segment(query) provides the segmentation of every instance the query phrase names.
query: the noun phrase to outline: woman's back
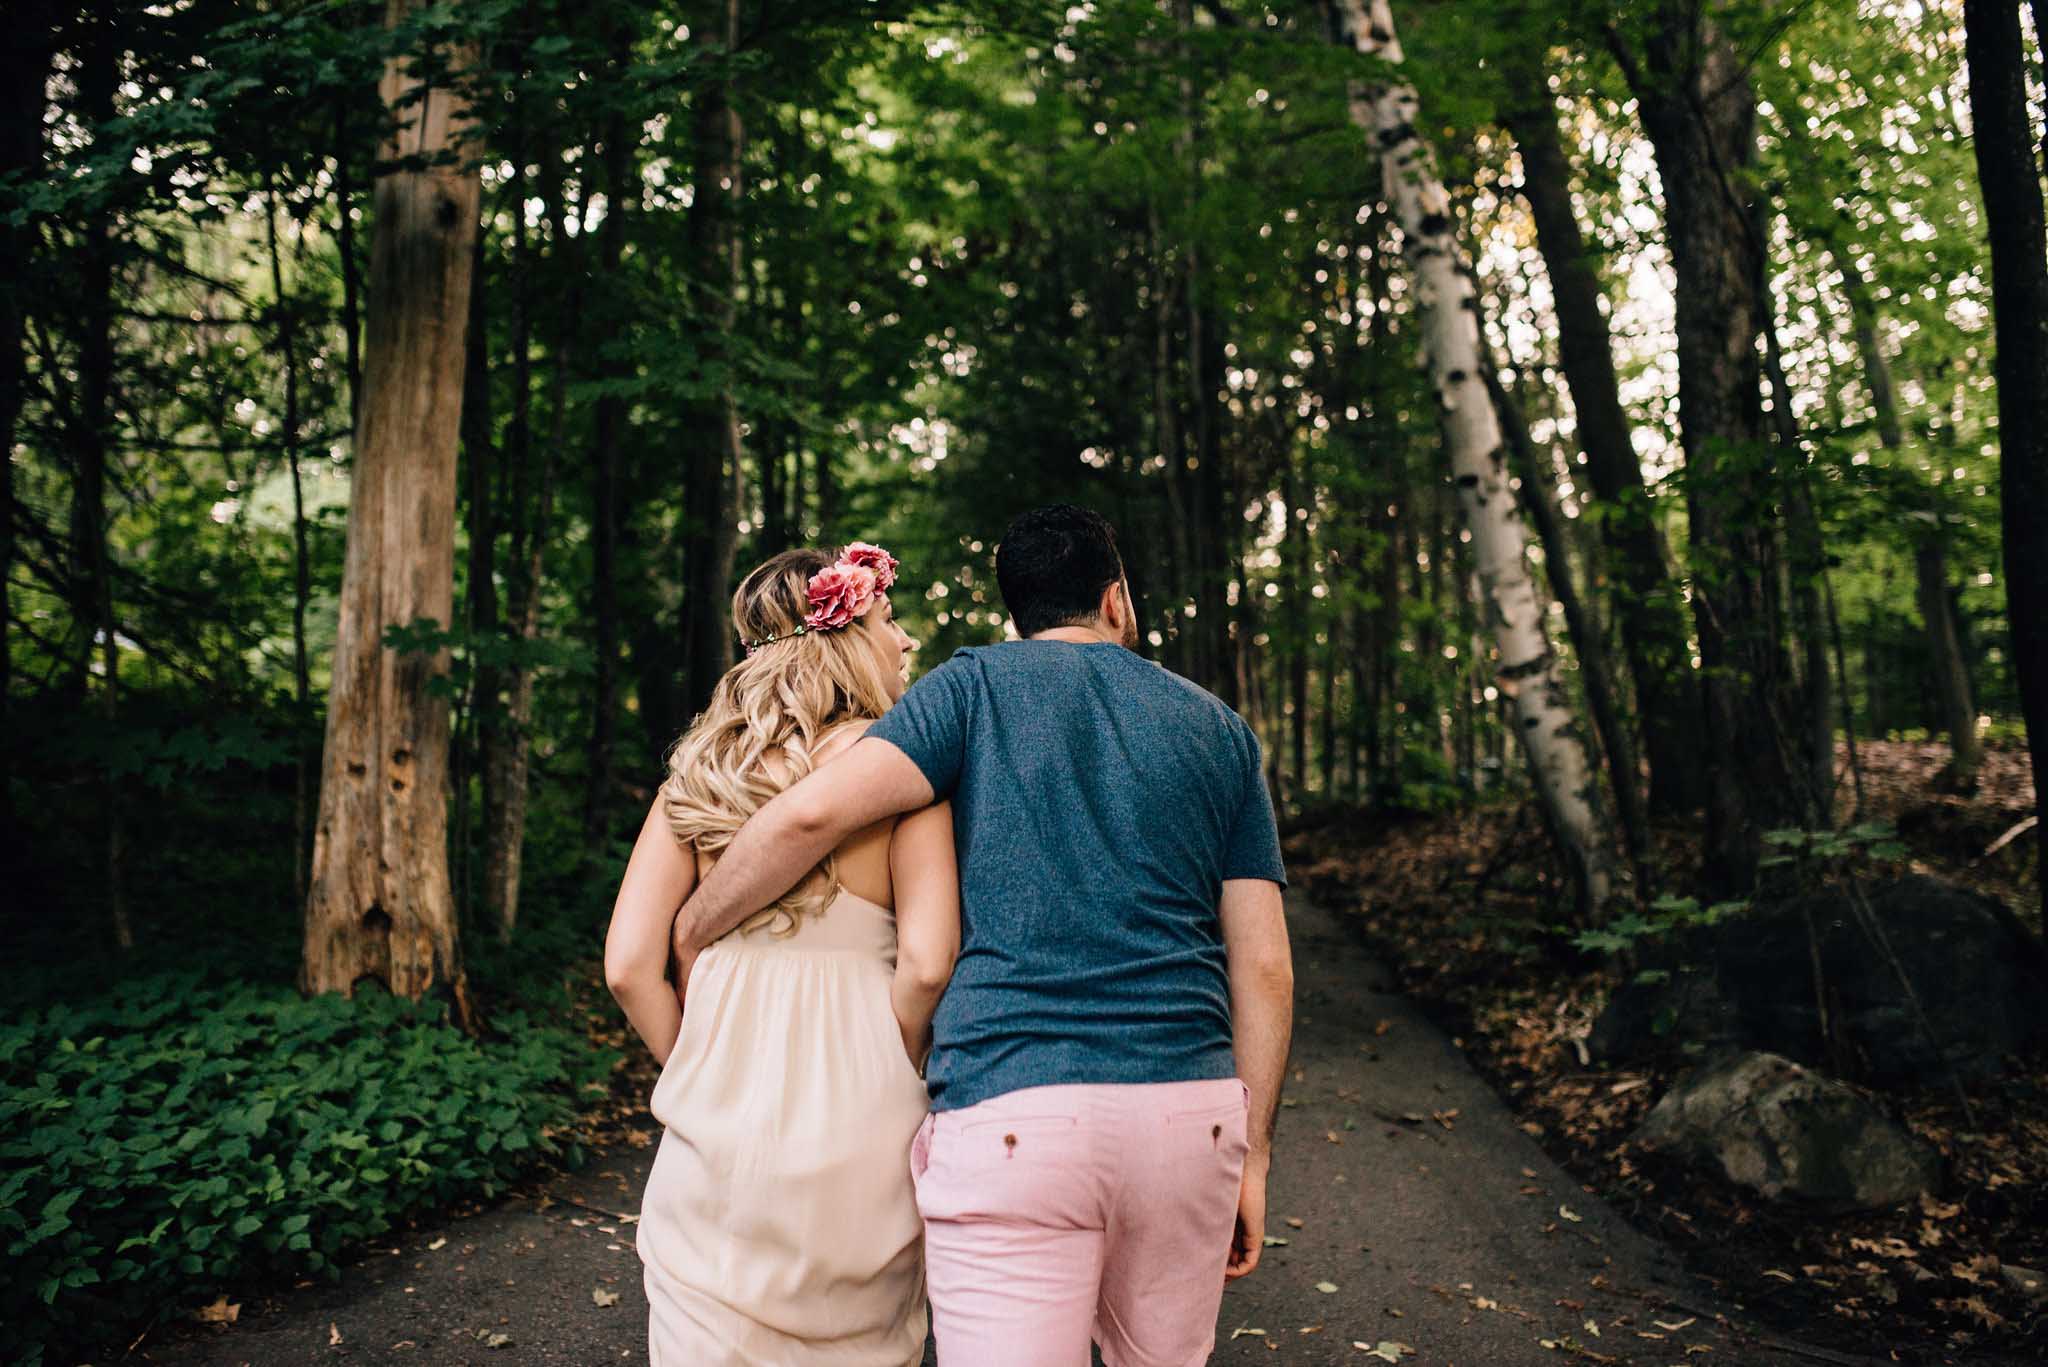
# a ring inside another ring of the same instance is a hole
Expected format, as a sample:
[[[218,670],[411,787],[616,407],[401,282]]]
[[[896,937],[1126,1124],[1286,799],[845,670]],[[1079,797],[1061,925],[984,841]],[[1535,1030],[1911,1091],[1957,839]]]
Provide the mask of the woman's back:
[[[908,1150],[928,1107],[904,1041],[921,1037],[930,1014],[896,1010],[897,902],[908,908],[917,965],[931,926],[958,922],[949,815],[937,809],[855,832],[775,905],[693,957],[682,984],[663,981],[676,912],[754,812],[848,747],[900,695],[909,640],[894,624],[885,595],[895,563],[877,548],[853,546],[836,559],[814,551],[786,552],[751,573],[735,597],[734,626],[749,648],[669,757],[669,772],[629,862],[607,943],[607,976],[637,1029],[665,1063],[650,1104],[664,1130],[636,1231],[650,1305],[650,1358],[655,1367],[846,1365],[905,1367],[921,1359],[926,1333],[921,1226],[910,1185]]]
[[[888,1000],[897,947],[888,857],[893,821],[859,832],[834,854],[839,890],[822,909],[767,916],[724,937],[697,958],[686,989],[682,1030],[650,1101],[665,1133],[645,1195],[638,1235],[653,1312],[650,1336],[654,1363],[864,1363],[901,1367],[921,1357],[927,1324],[922,1282],[921,1225],[907,1191],[907,1149],[926,1112],[925,1088],[903,1047]],[[700,877],[714,860],[698,856]]]

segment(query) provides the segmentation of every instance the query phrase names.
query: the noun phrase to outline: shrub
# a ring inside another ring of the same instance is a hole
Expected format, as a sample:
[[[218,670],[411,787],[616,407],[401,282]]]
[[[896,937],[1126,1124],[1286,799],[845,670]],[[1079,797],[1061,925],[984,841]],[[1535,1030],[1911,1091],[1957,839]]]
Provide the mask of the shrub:
[[[496,1037],[475,1042],[446,1023],[444,1009],[368,991],[354,999],[306,999],[276,986],[206,984],[196,973],[133,980],[84,1005],[50,1007],[0,1028],[0,1231],[9,1267],[0,1299],[0,1359],[19,1363],[164,1314],[235,1277],[331,1270],[345,1247],[381,1234],[407,1212],[469,1194],[491,1194],[542,1160],[579,1161],[574,1143],[559,1133],[577,1113],[577,1092],[605,1075],[610,1057],[570,1030],[509,1012],[494,1021]]]

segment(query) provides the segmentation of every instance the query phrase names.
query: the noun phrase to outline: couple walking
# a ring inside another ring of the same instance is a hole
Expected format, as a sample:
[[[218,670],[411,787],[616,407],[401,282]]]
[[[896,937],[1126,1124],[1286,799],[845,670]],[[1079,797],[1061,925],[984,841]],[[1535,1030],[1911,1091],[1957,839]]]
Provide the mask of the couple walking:
[[[1135,654],[1135,616],[1112,528],[1095,514],[1059,505],[1022,515],[997,547],[997,579],[1020,640],[963,650],[905,690],[909,641],[887,599],[898,565],[878,546],[784,552],[750,574],[734,599],[735,625],[748,650],[677,747],[627,868],[607,942],[607,977],[632,1024],[664,1064],[651,1107],[665,1128],[638,1224],[654,1366],[918,1363],[929,1316],[944,1367],[1075,1367],[1098,1341],[1110,1367],[1175,1367],[1207,1361],[1224,1281],[1252,1271],[1262,1250],[1270,1142],[1291,1029],[1292,972],[1279,892],[1285,877],[1254,733],[1217,699]]]

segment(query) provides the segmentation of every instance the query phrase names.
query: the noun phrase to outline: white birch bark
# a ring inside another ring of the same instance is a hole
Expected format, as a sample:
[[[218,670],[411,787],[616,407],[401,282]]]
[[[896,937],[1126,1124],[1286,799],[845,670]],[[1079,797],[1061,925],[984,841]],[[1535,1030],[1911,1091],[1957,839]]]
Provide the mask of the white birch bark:
[[[1420,103],[1413,87],[1401,81],[1354,84],[1351,99],[1352,122],[1373,134],[1382,163],[1384,195],[1403,229],[1403,251],[1421,316],[1426,357],[1439,403],[1445,442],[1472,542],[1482,600],[1499,659],[1495,683],[1511,701],[1515,725],[1556,833],[1580,878],[1585,902],[1598,908],[1611,893],[1611,866],[1594,773],[1546,629],[1546,616],[1525,558],[1526,533],[1509,479],[1499,422],[1481,373],[1477,303],[1454,232],[1450,201],[1431,150],[1415,127]],[[1388,0],[1332,0],[1340,40],[1390,65],[1403,60]]]

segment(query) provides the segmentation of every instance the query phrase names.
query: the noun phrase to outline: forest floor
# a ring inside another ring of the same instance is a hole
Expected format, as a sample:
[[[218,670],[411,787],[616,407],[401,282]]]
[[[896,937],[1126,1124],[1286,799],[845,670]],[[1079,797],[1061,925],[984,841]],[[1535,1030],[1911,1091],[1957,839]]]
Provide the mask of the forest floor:
[[[1609,971],[1568,966],[1540,947],[1559,915],[1561,879],[1533,808],[1493,808],[1434,815],[1366,817],[1296,832],[1289,849],[1294,876],[1353,923],[1414,999],[1462,1044],[1531,1136],[1558,1162],[1767,1326],[1837,1350],[1910,1363],[2048,1363],[2048,1305],[2007,1284],[2002,1266],[2048,1267],[2048,1056],[2023,1061],[1996,1086],[1973,1091],[1974,1116],[1966,1116],[1945,1084],[1876,1096],[1881,1105],[1943,1154],[1949,1181],[1940,1198],[1892,1210],[1837,1217],[1771,1202],[1631,1148],[1628,1138],[1674,1077],[1660,1068],[1598,1069],[1588,1063],[1583,1043],[1617,977]],[[2025,752],[1993,749],[1973,795],[1942,793],[1935,782],[1948,753],[1942,744],[1862,741],[1859,747],[1864,792],[1859,813],[1845,792],[1841,819],[1893,823],[1911,858],[1872,870],[1873,876],[1921,872],[2004,900],[2036,934],[2043,926],[2031,831],[1986,854],[2035,810]],[[1698,866],[1698,831],[1658,831],[1657,866],[1681,872]]]
[[[1863,1363],[1745,1327],[1744,1316],[1548,1157],[1459,1050],[1362,947],[1355,925],[1297,892],[1288,901],[1298,964],[1298,1018],[1293,1070],[1277,1136],[1268,1248],[1260,1270],[1226,1292],[1218,1324],[1218,1363],[1405,1363],[1412,1367],[1501,1367],[1562,1362],[1778,1367],[1800,1362]],[[644,1114],[623,1099],[595,1163],[479,1209],[419,1225],[372,1248],[335,1282],[249,1292],[210,1308],[216,1323],[185,1322],[147,1337],[126,1360],[197,1367],[300,1367],[315,1362],[596,1364],[645,1361],[645,1311],[632,1220],[655,1148]],[[645,1072],[623,1081],[620,1096],[644,1095]]]

